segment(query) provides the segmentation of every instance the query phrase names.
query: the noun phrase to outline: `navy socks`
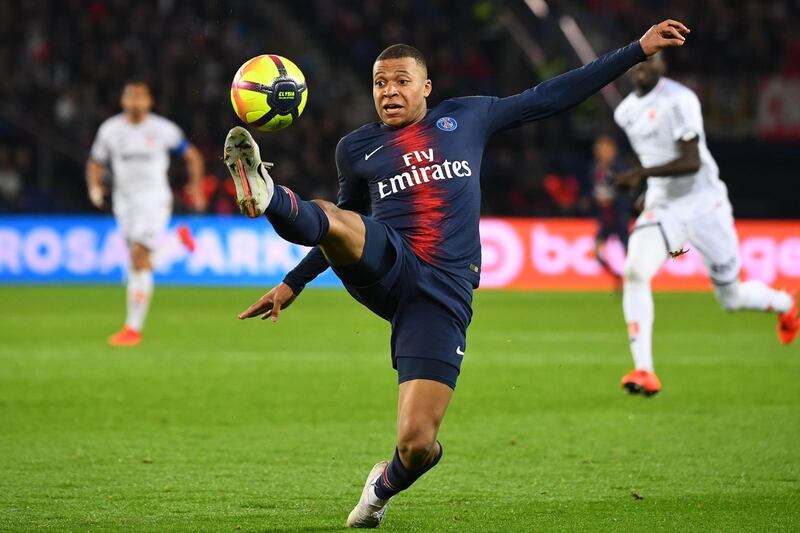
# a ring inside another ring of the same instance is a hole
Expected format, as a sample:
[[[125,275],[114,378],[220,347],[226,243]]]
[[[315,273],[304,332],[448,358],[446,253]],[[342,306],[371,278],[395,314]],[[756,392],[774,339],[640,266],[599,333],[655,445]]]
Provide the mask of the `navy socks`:
[[[316,203],[303,200],[288,188],[275,184],[272,197],[265,213],[267,218],[280,236],[289,242],[307,246],[316,246],[322,240],[329,230],[329,221],[322,209]]]
[[[404,466],[396,449],[392,460],[376,483],[375,488],[376,496],[381,499],[388,499],[411,486],[415,481],[428,471],[437,465],[443,454],[443,446],[439,443],[439,452],[435,458],[428,464],[417,470],[411,471]]]

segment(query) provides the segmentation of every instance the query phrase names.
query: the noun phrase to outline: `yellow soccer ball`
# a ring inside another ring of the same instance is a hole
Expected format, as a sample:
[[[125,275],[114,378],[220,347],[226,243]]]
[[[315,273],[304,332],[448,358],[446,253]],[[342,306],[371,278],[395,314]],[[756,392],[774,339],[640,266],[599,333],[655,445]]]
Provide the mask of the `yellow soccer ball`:
[[[292,124],[304,110],[308,95],[305,78],[301,70],[291,61],[281,56],[270,54],[265,54],[253,58],[244,63],[238,70],[231,85],[231,102],[236,115],[248,125],[261,131],[274,131],[282,129]]]

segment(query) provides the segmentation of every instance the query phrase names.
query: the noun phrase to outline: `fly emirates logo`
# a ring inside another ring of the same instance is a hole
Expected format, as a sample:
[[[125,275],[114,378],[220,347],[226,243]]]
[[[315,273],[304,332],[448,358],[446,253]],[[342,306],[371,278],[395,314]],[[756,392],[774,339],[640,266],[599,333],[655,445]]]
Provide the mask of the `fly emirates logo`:
[[[391,178],[382,180],[378,184],[378,189],[381,199],[403,190],[432,181],[444,180],[472,176],[472,171],[469,166],[469,162],[465,160],[457,161],[450,161],[445,159],[442,163],[434,163],[434,156],[433,149],[404,153],[402,158],[407,168],[406,171]]]

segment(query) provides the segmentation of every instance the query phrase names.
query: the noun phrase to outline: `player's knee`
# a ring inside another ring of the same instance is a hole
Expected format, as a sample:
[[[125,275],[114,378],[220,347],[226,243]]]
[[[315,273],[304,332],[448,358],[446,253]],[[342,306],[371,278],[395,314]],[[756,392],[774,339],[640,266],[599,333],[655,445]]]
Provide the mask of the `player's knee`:
[[[147,270],[152,269],[150,254],[147,248],[139,244],[134,244],[131,248],[131,268],[136,271],[141,270]]]
[[[649,283],[667,258],[667,248],[661,231],[656,227],[646,227],[636,230],[631,236],[623,273],[626,282],[643,283]]]
[[[629,257],[625,264],[623,271],[623,275],[625,282],[636,283],[649,283],[652,276],[642,267],[641,262],[634,261]]]
[[[341,209],[332,203],[322,200],[312,200],[315,204],[319,206],[327,218],[329,223],[328,230],[320,244],[331,265],[351,265],[360,259],[364,247],[366,236],[366,232],[364,224],[359,214],[352,211]]]
[[[352,211],[342,209],[331,202],[323,200],[312,200],[312,202],[319,206],[329,221],[329,229],[331,233],[341,232],[345,232],[353,227],[356,221],[360,221],[360,216],[356,213]]]
[[[409,425],[405,427],[401,427],[398,436],[397,449],[401,459],[406,467],[413,470],[421,467],[430,461],[431,456],[435,450],[436,444],[436,431],[418,426],[413,426]]]
[[[331,202],[324,200],[315,199],[310,201],[317,205],[322,209],[323,212],[328,218],[330,220],[337,217],[339,211],[341,211],[336,205]]]
[[[331,202],[323,200],[311,200],[315,204],[321,209],[328,221],[328,231],[325,237],[328,239],[339,240],[343,237],[346,227],[343,219],[345,211],[344,211]]]

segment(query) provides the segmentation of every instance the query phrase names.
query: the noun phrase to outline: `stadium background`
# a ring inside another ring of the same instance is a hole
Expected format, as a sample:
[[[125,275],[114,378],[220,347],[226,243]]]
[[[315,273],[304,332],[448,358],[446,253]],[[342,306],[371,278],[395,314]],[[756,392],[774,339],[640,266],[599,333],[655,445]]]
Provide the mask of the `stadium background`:
[[[800,211],[794,184],[800,161],[800,120],[795,103],[800,90],[800,39],[793,26],[800,8],[790,1],[706,2],[553,1],[510,2],[470,1],[331,2],[306,0],[291,2],[136,2],[124,0],[0,3],[0,23],[4,41],[0,55],[0,210],[4,215],[35,214],[35,219],[3,218],[0,224],[0,282],[119,281],[127,262],[118,234],[92,210],[84,188],[84,164],[99,122],[118,111],[119,90],[126,80],[139,77],[152,84],[157,111],[176,121],[203,154],[207,165],[208,216],[234,213],[233,189],[219,158],[220,141],[236,120],[227,98],[230,76],[244,59],[267,51],[292,57],[307,74],[311,97],[303,119],[287,131],[260,136],[276,165],[275,178],[308,198],[335,199],[336,185],[333,149],[341,135],[374,118],[367,77],[374,57],[388,42],[411,41],[427,54],[434,86],[431,104],[449,97],[473,94],[509,95],[581,63],[562,27],[573,19],[598,55],[638,36],[651,21],[669,16],[692,21],[691,45],[668,53],[669,74],[695,89],[703,102],[709,144],[727,184],[738,219],[798,219]],[[613,124],[610,106],[631,88],[624,78],[603,98],[599,94],[565,115],[496,136],[488,147],[483,167],[483,214],[491,217],[592,218],[595,212],[590,171],[593,138],[610,133],[621,146],[620,166],[631,160],[624,136]],[[495,221],[484,228],[485,285],[530,288],[607,288],[613,283],[591,259],[593,223],[566,224],[540,220],[537,226],[514,221],[515,230]],[[162,280],[180,283],[271,284],[304,250],[276,246],[277,237],[239,220],[218,227],[212,219],[196,219],[201,251],[196,258],[176,257],[161,267]],[[797,279],[800,248],[797,225],[743,225],[744,275],[783,285]],[[690,252],[683,265],[672,265],[659,280],[658,287],[707,288],[698,257]],[[183,164],[173,164],[170,172],[178,213],[188,213],[182,192],[186,179]],[[256,241],[271,252],[237,262],[234,247]],[[609,253],[618,271],[622,260],[622,248],[613,242]],[[89,215],[93,217],[41,220],[40,214]],[[556,266],[544,271],[533,258],[536,253]],[[556,249],[544,228],[558,232]],[[334,276],[326,275],[319,284],[336,284]]]
[[[243,59],[268,51],[292,57],[307,74],[311,97],[302,121],[286,131],[261,136],[270,158],[278,162],[274,176],[306,197],[336,198],[333,149],[341,135],[374,118],[367,77],[374,57],[388,42],[411,41],[428,55],[434,87],[431,104],[449,97],[472,94],[513,94],[581,62],[562,29],[565,20],[574,19],[598,54],[637,37],[650,22],[668,15],[692,21],[691,46],[669,52],[670,74],[695,89],[703,102],[709,145],[720,166],[739,219],[797,219],[800,213],[796,194],[786,194],[800,164],[800,119],[793,104],[800,90],[800,39],[792,28],[798,14],[797,2],[632,2],[620,1],[564,2],[494,2],[490,1],[298,2],[144,2],[96,0],[15,4],[0,2],[0,23],[4,41],[0,58],[0,202],[0,282],[119,282],[127,263],[118,233],[91,208],[84,187],[84,164],[99,122],[118,111],[119,89],[127,79],[140,78],[152,84],[157,111],[175,120],[203,153],[207,166],[206,191],[210,200],[206,215],[229,215],[235,211],[232,186],[219,157],[220,140],[236,121],[227,98],[229,79]],[[610,103],[631,89],[623,78],[607,100],[598,95],[564,115],[497,136],[488,147],[483,168],[483,213],[491,217],[591,218],[595,211],[590,173],[593,138],[609,133],[621,144],[621,165],[630,160],[624,136],[612,123]],[[593,223],[554,224],[542,219],[536,227],[562,230],[557,248],[530,224],[515,221],[516,231],[497,221],[484,230],[486,285],[531,288],[607,288],[613,283],[591,260]],[[304,250],[276,246],[277,237],[238,220],[218,227],[212,219],[196,219],[201,251],[190,266],[188,257],[176,257],[161,267],[162,281],[204,284],[271,284]],[[745,241],[745,275],[784,284],[798,278],[796,225],[768,228],[763,225],[742,230],[755,241]],[[686,263],[661,276],[658,287],[707,288],[698,257],[690,253]],[[186,179],[183,164],[173,164],[170,172],[178,213],[187,213],[182,192]],[[232,248],[255,239],[271,252],[237,262]],[[542,270],[531,257],[537,251],[557,267]],[[612,242],[610,254],[618,270],[622,262],[622,248]],[[41,219],[40,214],[89,215],[93,218]],[[335,278],[327,274],[319,284],[336,284]],[[34,219],[7,218],[7,215],[37,215]]]

